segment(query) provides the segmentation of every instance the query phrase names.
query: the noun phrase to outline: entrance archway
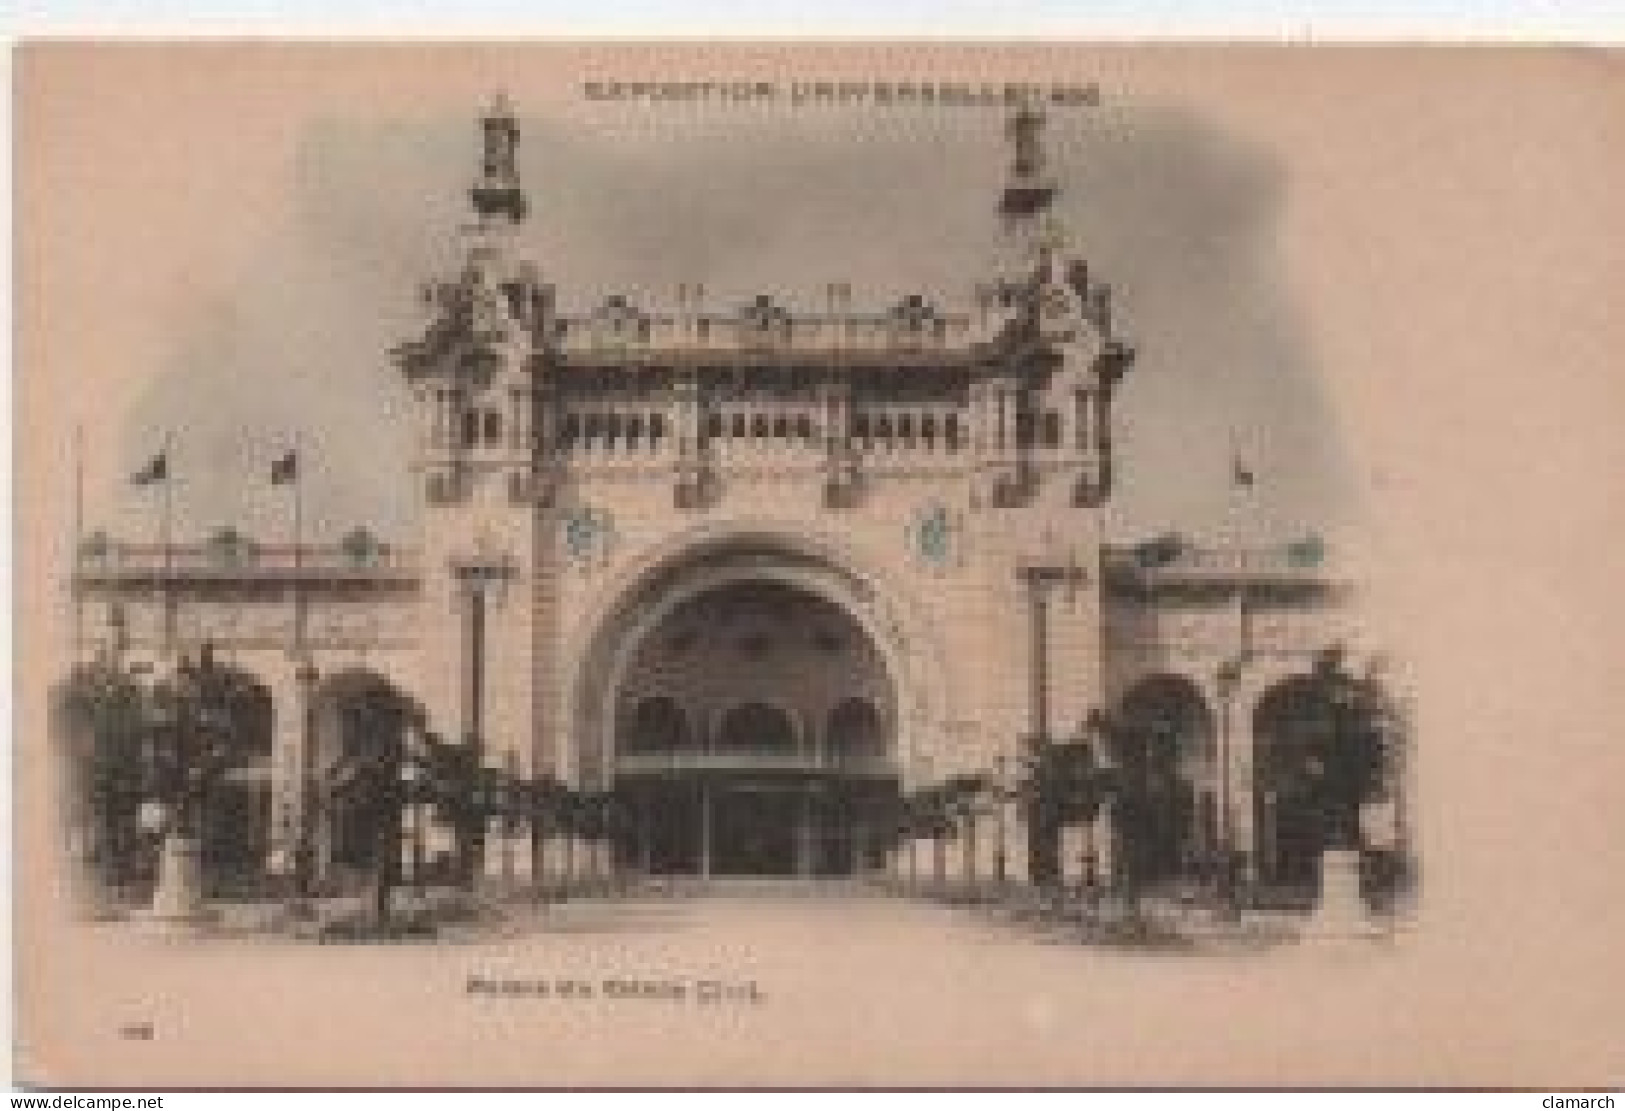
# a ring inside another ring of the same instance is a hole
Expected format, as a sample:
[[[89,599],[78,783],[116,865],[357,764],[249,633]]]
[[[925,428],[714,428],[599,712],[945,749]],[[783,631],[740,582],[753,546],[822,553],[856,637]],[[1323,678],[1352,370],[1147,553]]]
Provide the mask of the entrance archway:
[[[865,870],[884,858],[883,820],[899,791],[898,688],[888,661],[863,621],[794,568],[756,563],[728,567],[708,561],[701,574],[677,582],[620,635],[605,694],[610,732],[601,771],[632,817],[617,851],[624,864],[656,874],[767,876],[845,875]]]
[[[1216,806],[1214,792],[1214,720],[1200,692],[1192,681],[1176,675],[1160,674],[1141,679],[1121,699],[1121,716],[1128,739],[1124,770],[1136,786],[1129,796],[1136,812],[1121,815],[1129,827],[1127,848],[1139,877],[1147,883],[1168,879],[1184,873],[1216,840]]]
[[[225,727],[225,765],[215,786],[204,798],[200,809],[201,839],[206,884],[212,896],[225,897],[253,894],[265,881],[264,867],[270,844],[273,707],[271,691],[256,675],[234,664],[215,661],[210,654],[209,663],[200,669],[205,695],[219,707]]]
[[[1321,661],[1311,673],[1286,679],[1265,693],[1254,712],[1255,798],[1260,879],[1268,885],[1313,888],[1322,849],[1357,846],[1360,805],[1371,800],[1381,780],[1381,751],[1369,716],[1370,708],[1347,700],[1348,686],[1334,664]]]
[[[341,884],[383,866],[394,867],[399,861],[389,857],[387,846],[399,844],[400,811],[366,789],[380,769],[397,768],[408,728],[421,714],[414,701],[386,677],[365,668],[343,669],[326,678],[317,691],[314,710],[315,735],[313,776],[321,801],[323,820],[317,823],[318,835],[324,842],[321,867],[333,868],[344,874]]]

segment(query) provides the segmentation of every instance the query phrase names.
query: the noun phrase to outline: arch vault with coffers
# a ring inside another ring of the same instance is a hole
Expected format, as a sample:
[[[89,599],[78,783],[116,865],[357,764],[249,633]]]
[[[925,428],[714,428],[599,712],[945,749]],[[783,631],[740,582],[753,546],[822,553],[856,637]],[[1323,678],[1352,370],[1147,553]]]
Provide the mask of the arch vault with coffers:
[[[563,761],[578,784],[615,791],[629,809],[633,828],[616,851],[644,872],[714,875],[845,874],[878,866],[887,838],[881,826],[909,775],[915,751],[934,742],[949,714],[939,654],[923,624],[894,590],[855,569],[850,556],[801,532],[792,534],[756,522],[681,536],[637,564],[641,570],[609,585],[572,672],[569,747]],[[652,752],[636,744],[646,707],[663,699],[687,722],[680,745]],[[836,744],[828,723],[852,724],[856,704],[865,706],[863,745]]]
[[[913,756],[937,741],[954,719],[942,652],[926,621],[897,586],[870,569],[860,569],[855,558],[834,541],[761,521],[699,527],[661,544],[620,580],[607,584],[585,620],[584,649],[576,656],[566,689],[567,751],[555,753],[556,766],[569,778],[584,785],[607,786],[613,781],[617,743],[617,698],[633,655],[652,631],[683,606],[711,592],[742,584],[774,583],[815,597],[843,612],[870,641],[894,690],[896,722],[891,752],[905,785],[919,773]]]

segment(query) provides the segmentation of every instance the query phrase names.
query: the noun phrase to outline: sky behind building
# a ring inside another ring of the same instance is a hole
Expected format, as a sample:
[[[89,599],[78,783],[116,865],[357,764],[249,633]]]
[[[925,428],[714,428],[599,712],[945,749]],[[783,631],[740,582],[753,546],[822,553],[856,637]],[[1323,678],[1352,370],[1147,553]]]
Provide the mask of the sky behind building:
[[[358,86],[353,99],[254,94],[249,80],[238,113],[216,111],[145,147],[129,189],[191,179],[197,203],[169,210],[229,246],[201,267],[154,266],[154,282],[167,280],[168,329],[127,372],[139,384],[87,466],[88,525],[132,537],[152,534],[156,494],[126,481],[171,433],[177,537],[231,524],[263,540],[286,538],[288,491],[269,487],[269,463],[299,440],[308,537],[332,537],[358,523],[407,540],[417,504],[408,470],[412,423],[408,396],[386,353],[419,325],[418,288],[457,266],[457,227],[469,218],[465,189],[478,167],[477,96],[427,95],[419,106],[374,108]],[[551,95],[526,98],[523,75],[494,64],[487,85],[512,91],[524,133],[519,159],[532,210],[522,238],[568,310],[583,310],[616,293],[650,306],[671,305],[680,283],[704,283],[708,310],[729,311],[761,292],[802,310],[821,309],[827,282],[849,283],[855,308],[882,310],[910,292],[962,311],[992,271],[998,236],[996,205],[1006,161],[1003,112],[993,108],[612,104]],[[1109,93],[1102,108],[1062,107],[1050,112],[1047,143],[1063,190],[1056,206],[1071,245],[1115,291],[1115,309],[1140,358],[1119,399],[1120,478],[1112,510],[1113,532],[1124,540],[1172,528],[1207,537],[1283,540],[1339,526],[1351,493],[1314,359],[1276,247],[1277,225],[1292,184],[1269,150],[1227,134],[1187,107]],[[1257,480],[1247,489],[1233,482],[1238,454]],[[247,165],[266,180],[240,180]],[[161,250],[163,227],[146,230]],[[86,160],[117,153],[86,148]]]

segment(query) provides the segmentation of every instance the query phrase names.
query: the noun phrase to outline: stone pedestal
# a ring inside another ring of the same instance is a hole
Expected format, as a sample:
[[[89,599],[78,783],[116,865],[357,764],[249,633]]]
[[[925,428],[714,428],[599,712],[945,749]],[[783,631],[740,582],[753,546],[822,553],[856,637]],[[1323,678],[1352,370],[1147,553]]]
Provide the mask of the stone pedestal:
[[[1326,938],[1371,936],[1376,931],[1369,918],[1360,888],[1361,870],[1361,855],[1357,849],[1333,849],[1323,852],[1321,861],[1320,898],[1306,931],[1307,936]]]
[[[200,922],[209,917],[204,901],[201,853],[201,846],[196,838],[171,835],[165,839],[161,850],[158,880],[148,918],[155,923],[181,924]]]

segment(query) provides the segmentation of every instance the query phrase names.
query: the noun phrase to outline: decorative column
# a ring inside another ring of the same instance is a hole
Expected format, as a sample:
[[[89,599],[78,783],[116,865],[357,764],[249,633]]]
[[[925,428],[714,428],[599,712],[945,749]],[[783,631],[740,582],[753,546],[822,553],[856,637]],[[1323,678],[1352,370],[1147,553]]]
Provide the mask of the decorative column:
[[[1028,568],[1029,629],[1029,727],[1032,736],[1046,740],[1050,737],[1049,707],[1048,650],[1049,630],[1049,580],[1045,568]]]
[[[645,877],[653,874],[653,841],[652,818],[653,797],[646,794],[640,801],[638,810],[639,826],[639,850],[640,870]]]
[[[297,769],[298,780],[294,856],[295,891],[302,898],[310,897],[316,885],[325,877],[327,854],[317,855],[317,832],[325,825],[325,812],[319,815],[315,776],[316,746],[316,693],[320,674],[307,656],[299,665],[295,675],[298,691],[299,731]]]
[[[700,787],[700,873],[703,878],[709,879],[713,869],[713,841],[711,785],[702,780]]]
[[[674,503],[678,508],[692,509],[702,507],[706,501],[708,480],[702,431],[703,420],[700,385],[692,368],[679,371],[674,387],[674,400],[677,446]]]
[[[1050,701],[1050,646],[1049,609],[1052,591],[1057,587],[1074,589],[1086,580],[1087,574],[1082,566],[1075,564],[1034,563],[1021,567],[1018,573],[1026,584],[1029,609],[1029,681],[1028,716],[1030,737],[1047,742],[1051,736]]]
[[[517,570],[506,556],[480,553],[453,561],[451,570],[458,584],[458,596],[463,606],[461,641],[462,678],[461,719],[461,738],[470,751],[469,762],[476,775],[482,774],[485,764],[484,708],[487,607],[491,599],[498,598],[517,575]],[[486,843],[486,816],[479,812],[466,818],[460,834],[458,870],[460,882],[471,887],[479,873]]]
[[[1001,892],[1008,882],[1008,806],[1015,792],[1010,773],[1011,763],[1008,757],[1002,753],[995,759],[993,794],[996,811],[995,843],[993,863],[993,880]]]
[[[964,833],[963,861],[964,881],[967,893],[974,895],[978,881],[978,827],[980,807],[976,798],[972,797],[966,800],[963,829]]]
[[[825,501],[829,506],[837,508],[851,507],[855,503],[859,478],[858,466],[850,439],[852,397],[851,384],[843,379],[824,382],[820,391],[820,417],[825,456]]]
[[[1093,391],[1079,388],[1074,395],[1074,413],[1073,444],[1074,450],[1081,455],[1087,452],[1092,446],[1095,417],[1095,395]]]
[[[1233,790],[1233,714],[1235,698],[1241,679],[1243,660],[1239,655],[1225,660],[1219,667],[1215,677],[1215,689],[1219,702],[1219,719],[1217,823],[1219,856],[1217,878],[1219,903],[1224,910],[1235,910],[1238,858],[1238,847],[1236,841]],[[1250,870],[1252,854],[1248,853],[1248,866]]]
[[[815,821],[813,796],[810,789],[803,789],[800,795],[797,829],[796,870],[799,877],[810,878],[816,871]]]

